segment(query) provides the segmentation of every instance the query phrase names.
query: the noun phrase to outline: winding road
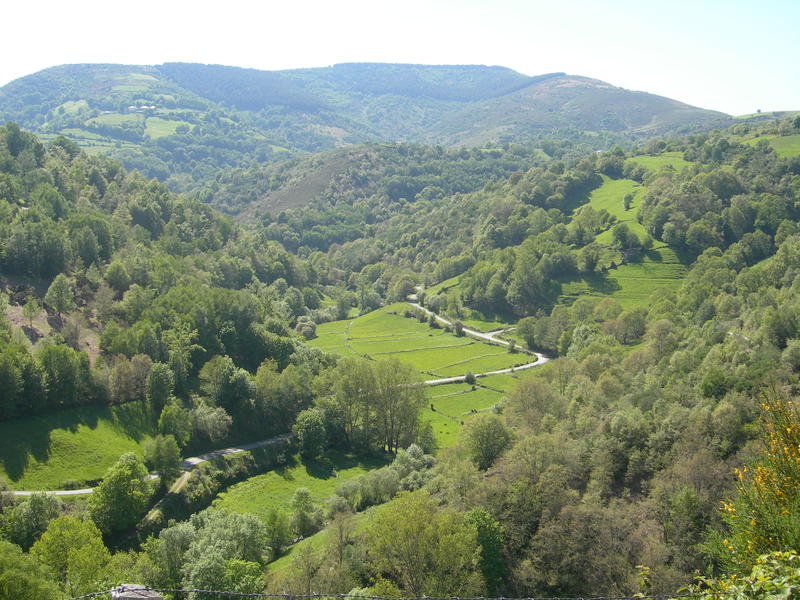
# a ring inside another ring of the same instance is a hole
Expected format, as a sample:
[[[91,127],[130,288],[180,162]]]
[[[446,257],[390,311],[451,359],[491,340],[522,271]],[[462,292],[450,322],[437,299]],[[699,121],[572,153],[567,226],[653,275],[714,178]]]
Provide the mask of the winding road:
[[[288,433],[268,439],[233,447],[210,452],[194,457],[187,458],[181,464],[181,468],[188,473],[198,465],[214,458],[222,456],[250,450],[286,441],[295,435],[291,433]],[[15,496],[28,496],[38,493],[44,493],[56,496],[64,496],[83,495],[92,493],[94,488],[85,488],[77,490],[65,490],[21,491],[10,491]],[[156,473],[150,473],[150,479],[156,479],[159,475]]]
[[[547,357],[540,353],[523,350],[523,352],[536,356],[536,360],[532,362],[517,366],[479,374],[473,374],[477,378],[493,375],[507,374],[529,369],[545,363],[549,361]],[[510,342],[501,339],[496,336],[512,329],[502,329],[486,333],[467,328],[463,328],[464,334],[474,338],[492,343],[507,346],[511,346]],[[452,327],[453,323],[449,320],[436,314],[414,301],[416,298],[416,294],[409,297],[408,303],[413,307],[424,312],[425,314],[434,316],[437,321]],[[423,381],[424,385],[443,385],[441,384],[464,382],[467,374],[458,376]]]
[[[181,467],[187,473],[203,462],[222,456],[250,450],[285,441],[291,438],[295,435],[290,433],[264,440],[211,452],[188,458],[182,462]],[[541,353],[521,350],[536,357],[536,361],[517,366],[473,375],[475,378],[514,373],[532,368],[546,363],[550,360]],[[463,332],[470,337],[492,343],[510,347],[510,342],[501,339],[496,336],[514,328],[502,329],[486,333],[463,327]],[[73,490],[9,491],[15,496],[23,497],[38,493],[44,493],[56,496],[65,496],[84,495],[92,493],[94,488],[85,488]],[[434,313],[416,302],[416,294],[409,296],[408,304],[428,315],[433,315],[437,321],[452,327],[453,323],[449,320]],[[463,375],[423,381],[424,385],[433,386],[466,381],[466,374]],[[158,477],[158,473],[150,473],[150,480]],[[185,481],[185,475],[180,478]]]

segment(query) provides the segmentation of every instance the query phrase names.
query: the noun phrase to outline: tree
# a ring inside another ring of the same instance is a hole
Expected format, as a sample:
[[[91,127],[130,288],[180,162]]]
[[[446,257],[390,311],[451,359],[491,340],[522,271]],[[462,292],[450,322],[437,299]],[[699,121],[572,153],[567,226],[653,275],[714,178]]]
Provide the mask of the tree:
[[[84,521],[72,516],[63,516],[52,520],[39,540],[32,547],[30,553],[54,571],[70,596],[74,596],[95,591],[101,577],[104,567],[110,559],[110,555],[103,542],[101,534],[95,524],[89,521]]]
[[[313,408],[300,412],[292,428],[293,432],[297,437],[300,448],[300,452],[303,457],[309,459],[316,459],[324,454],[327,443],[327,436],[323,416],[320,410]]]
[[[377,512],[366,531],[366,542],[370,561],[374,569],[391,577],[406,593],[418,598],[425,596],[444,597],[482,594],[483,587],[478,567],[480,553],[475,526],[453,509],[438,507],[436,501],[423,491],[401,493],[397,498]]]
[[[106,270],[104,278],[110,287],[120,294],[124,293],[128,288],[130,286],[131,280],[127,270],[123,264],[120,261],[116,260],[109,264]]]
[[[154,411],[160,414],[172,395],[174,387],[174,376],[170,368],[165,363],[154,363],[148,373],[145,385],[145,395],[147,400]]]
[[[305,487],[301,487],[296,489],[292,496],[291,501],[292,514],[291,519],[292,527],[297,535],[305,537],[314,533],[319,529],[322,520],[322,516],[319,510],[315,507],[309,490]]]
[[[465,441],[471,458],[478,468],[482,470],[488,469],[494,462],[509,446],[511,442],[511,434],[498,415],[482,414],[469,420],[465,428]]]
[[[100,484],[96,487],[88,502],[91,517],[103,531],[109,532],[127,528],[135,524],[143,516],[148,504],[152,491],[148,472],[144,464],[132,453],[121,455],[116,464],[109,468]]]
[[[504,551],[504,537],[501,525],[483,508],[474,508],[467,513],[467,520],[475,526],[477,535],[476,540],[480,547],[480,554],[479,567],[484,579],[487,594],[493,596],[500,592],[506,576],[506,571]]]
[[[8,539],[21,547],[25,550],[29,549],[47,527],[48,523],[60,515],[62,506],[57,497],[44,493],[36,493],[7,510],[2,529],[4,534]]]
[[[180,447],[185,446],[191,437],[193,425],[193,416],[191,411],[182,407],[176,399],[172,398],[170,402],[164,406],[159,417],[158,426],[159,433],[172,435]]]
[[[63,273],[59,273],[52,282],[47,291],[44,299],[46,303],[58,313],[59,317],[65,312],[74,307],[74,294],[68,279]]]
[[[181,471],[181,457],[179,448],[175,438],[171,435],[158,435],[154,438],[148,439],[144,445],[144,462],[151,470],[158,473],[161,481],[161,485],[166,487],[177,478]]]
[[[800,522],[797,518],[800,507],[800,410],[796,401],[773,389],[766,392],[761,403],[760,430],[763,445],[753,464],[736,470],[738,481],[736,498],[722,503],[722,510],[727,530],[712,537],[707,549],[730,571],[746,573],[755,562],[758,556],[769,552],[794,550],[800,546]]]
[[[28,554],[23,553],[18,546],[0,539],[0,600],[49,600],[58,596],[58,590],[47,569]]]
[[[41,307],[34,297],[30,297],[23,307],[22,310],[23,316],[27,319],[29,323],[29,327],[32,328],[32,322],[41,312]]]

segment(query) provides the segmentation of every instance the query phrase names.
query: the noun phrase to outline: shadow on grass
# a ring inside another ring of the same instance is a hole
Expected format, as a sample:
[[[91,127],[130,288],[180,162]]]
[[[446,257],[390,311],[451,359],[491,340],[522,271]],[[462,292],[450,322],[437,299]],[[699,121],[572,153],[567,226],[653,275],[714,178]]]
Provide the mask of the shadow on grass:
[[[361,456],[335,451],[329,452],[328,456],[321,459],[308,460],[300,458],[295,454],[291,458],[294,464],[290,465],[287,459],[287,467],[294,466],[301,462],[309,476],[318,479],[327,479],[336,477],[337,471],[341,471],[360,467],[366,470],[377,468],[388,464],[392,458],[388,456]],[[291,474],[281,474],[287,481],[292,479]]]
[[[96,428],[101,421],[105,421],[129,437],[137,441],[153,433],[153,421],[144,402],[135,402],[112,407],[104,406],[89,406],[69,408],[46,414],[19,418],[0,423],[0,461],[6,474],[12,483],[21,479],[32,459],[40,463],[46,463],[50,458],[51,433],[56,429],[76,433],[80,425],[92,429]]]

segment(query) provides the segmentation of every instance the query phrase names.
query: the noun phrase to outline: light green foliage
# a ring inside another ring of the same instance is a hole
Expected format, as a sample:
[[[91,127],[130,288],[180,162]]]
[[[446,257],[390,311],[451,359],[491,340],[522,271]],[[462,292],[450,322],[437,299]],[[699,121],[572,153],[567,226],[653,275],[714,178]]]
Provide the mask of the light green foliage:
[[[746,574],[740,574],[714,579],[703,578],[702,587],[694,585],[692,590],[699,594],[708,593],[717,594],[725,600],[786,600],[794,598],[800,591],[800,557],[792,551],[782,552],[777,551],[759,556],[755,561],[750,572]]]
[[[70,282],[63,273],[59,273],[54,279],[50,285],[44,298],[45,302],[60,314],[69,311],[74,305],[74,294]]]
[[[329,414],[328,418],[340,423],[340,442],[355,448],[379,448],[394,451],[415,441],[419,432],[419,413],[425,401],[423,386],[415,385],[419,377],[417,371],[395,359],[384,359],[377,361],[368,361],[364,359],[342,359],[321,384],[329,390],[333,398],[324,407]]]
[[[327,436],[322,412],[317,409],[309,409],[299,413],[293,427],[293,431],[297,437],[300,448],[301,456],[308,459],[314,459],[319,457],[325,453],[327,442]]]
[[[33,327],[33,320],[40,315],[42,311],[41,307],[35,298],[31,297],[23,306],[22,312],[25,317],[28,321],[29,327]]]
[[[297,487],[294,492],[291,499],[290,506],[292,511],[291,516],[291,525],[294,532],[299,536],[305,537],[314,533],[320,528],[322,521],[322,514],[318,507],[314,505],[310,491],[306,488],[302,487]]]
[[[144,444],[144,461],[148,468],[158,473],[160,481],[162,486],[166,487],[179,476],[181,469],[181,458],[180,451],[175,439],[172,435],[158,435],[156,437],[146,440]]]
[[[509,447],[512,437],[510,432],[498,415],[487,414],[478,416],[470,420],[464,431],[465,442],[473,462],[482,470],[488,469],[501,454]]]
[[[319,503],[334,492],[338,486],[349,480],[385,464],[385,459],[365,457],[361,458],[332,451],[326,456],[334,468],[317,461],[298,461],[293,457],[288,457],[286,466],[279,472],[273,471],[256,476],[232,486],[226,491],[220,493],[213,503],[215,507],[231,511],[252,514],[267,523],[277,511],[287,512],[290,508],[292,494],[297,487],[305,487],[311,492],[313,501]]]
[[[154,411],[160,413],[166,405],[173,392],[174,384],[174,376],[170,368],[166,365],[162,363],[154,363],[148,373],[146,383],[146,397]]]
[[[91,521],[83,521],[73,516],[63,516],[52,520],[39,540],[31,547],[31,552],[39,561],[53,570],[69,595],[74,596],[95,591],[102,577],[103,569],[111,557],[104,544],[100,531]]]
[[[6,510],[0,522],[0,530],[7,539],[25,549],[29,549],[47,527],[49,522],[60,515],[62,506],[57,497],[43,493],[32,495]]]
[[[32,557],[22,552],[19,547],[4,540],[0,540],[0,600],[49,600],[58,596],[58,589],[49,572],[38,562]]]
[[[476,527],[452,509],[436,507],[434,500],[426,493],[420,491],[400,495],[392,504],[376,512],[366,532],[369,559],[374,569],[388,574],[405,593],[418,597],[425,595],[435,596],[450,595],[479,595],[484,586],[477,571],[479,552]],[[419,519],[419,515],[426,515],[425,519]]]
[[[729,569],[742,573],[747,571],[759,555],[772,551],[791,551],[800,544],[800,524],[796,518],[800,505],[800,411],[795,400],[784,397],[775,389],[765,394],[761,402],[761,437],[763,446],[754,463],[736,472],[739,480],[736,498],[722,503],[723,516],[728,530],[713,537],[708,550]]]
[[[147,469],[134,454],[124,454],[106,473],[101,482],[95,489],[88,502],[92,518],[103,531],[113,531],[126,528],[136,523],[145,513],[152,491]]]
[[[199,589],[221,590],[232,584],[248,593],[261,591],[256,584],[255,574],[259,571],[269,553],[269,548],[266,544],[267,533],[263,524],[253,516],[235,514],[224,511],[207,510],[192,517],[190,523],[195,531],[188,545],[180,560],[184,587]],[[202,594],[192,594],[195,600],[206,600],[209,596]],[[240,581],[233,581],[237,575],[244,576]]]

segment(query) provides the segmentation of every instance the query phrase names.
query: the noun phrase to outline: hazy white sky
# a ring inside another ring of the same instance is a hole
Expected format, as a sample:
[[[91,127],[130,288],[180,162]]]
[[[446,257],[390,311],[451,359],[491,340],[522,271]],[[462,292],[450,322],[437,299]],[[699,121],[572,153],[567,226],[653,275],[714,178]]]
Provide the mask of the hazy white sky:
[[[481,64],[506,66],[529,75],[558,71],[598,78],[618,86],[660,94],[699,106],[735,114],[767,110],[800,110],[800,0],[364,0],[228,0],[221,2],[173,0],[134,0],[115,2],[92,0],[17,2],[9,0],[2,8],[3,33],[0,37],[0,85],[47,67],[69,63],[157,64],[172,61],[213,63],[265,69],[280,69],[323,66],[341,62],[403,62],[429,64]]]

